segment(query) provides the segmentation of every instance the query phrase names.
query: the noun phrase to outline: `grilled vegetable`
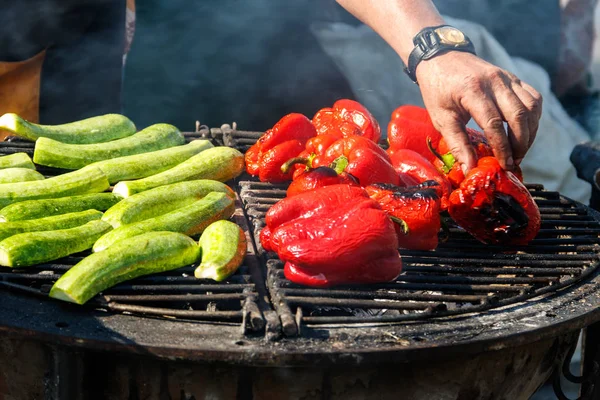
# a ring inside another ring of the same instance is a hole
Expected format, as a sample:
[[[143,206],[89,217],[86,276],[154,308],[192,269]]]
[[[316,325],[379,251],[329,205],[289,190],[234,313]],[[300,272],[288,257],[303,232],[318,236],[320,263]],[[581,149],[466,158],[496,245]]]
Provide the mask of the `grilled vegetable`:
[[[140,180],[119,182],[114,188],[113,192],[118,194],[126,198],[134,194],[160,186],[177,182],[201,179],[210,179],[225,182],[238,176],[244,171],[244,156],[238,150],[224,146],[218,146],[204,151],[192,157],[178,165],[166,171]]]
[[[219,192],[224,193],[233,200],[235,199],[235,194],[232,189],[223,183],[212,180],[197,180],[195,181],[186,181],[158,187],[129,197],[107,210],[102,219],[110,224],[115,228],[161,215],[182,207],[187,206],[204,197],[211,192]]]
[[[31,200],[18,202],[5,207],[0,210],[0,221],[13,221],[28,220],[51,216],[88,210],[94,210],[103,211],[109,209],[123,198],[112,193],[93,193],[88,194],[50,199]]]
[[[69,270],[54,284],[49,293],[50,297],[79,304],[83,304],[100,292],[121,282],[145,275],[167,271],[179,268],[196,262],[199,257],[200,249],[192,239],[182,234],[170,232],[150,232],[123,240],[105,251],[93,254],[85,258]]]
[[[25,168],[35,170],[35,166],[33,162],[27,153],[16,153],[0,157],[0,169],[11,168]]]
[[[279,182],[291,180],[293,171],[282,172],[281,167],[288,159],[296,157],[302,152],[308,139],[317,135],[315,128],[309,119],[302,114],[294,113],[290,113],[282,118],[270,129],[246,152],[245,159],[247,166],[247,172],[253,175],[258,175],[261,181],[270,182]]]
[[[123,138],[135,134],[136,128],[132,121],[123,115],[115,114],[108,114],[61,125],[41,125],[29,122],[25,120],[16,114],[8,113],[0,117],[0,129],[12,132],[14,135],[34,141],[41,137],[47,137],[64,143],[81,144],[101,143]]]
[[[32,181],[45,179],[45,177],[41,174],[35,170],[30,169],[26,168],[8,168],[4,169],[0,169],[0,184],[7,183],[12,183]]]
[[[130,180],[144,178],[167,170],[177,165],[195,155],[214,146],[207,140],[195,140],[186,145],[169,148],[155,151],[116,158],[97,162],[93,164],[102,170],[107,176],[111,184],[124,180]]]
[[[97,168],[92,166],[39,181],[24,182],[5,184],[0,184],[0,207],[5,207],[10,204],[26,200],[54,198],[90,193],[99,193],[104,191],[110,187],[107,177]]]
[[[203,198],[189,205],[159,216],[127,225],[122,226],[108,233],[102,237],[93,245],[93,252],[99,252],[120,241],[130,237],[136,236],[149,231],[167,231],[184,233],[190,235],[200,234],[211,223],[221,219],[227,219],[233,214],[234,208],[234,203],[232,199],[223,193],[212,192]]]
[[[95,210],[84,211],[52,216],[37,219],[7,222],[0,224],[0,240],[18,234],[28,232],[46,231],[73,228],[94,220],[99,220],[102,216],[102,212]]]
[[[199,241],[202,257],[201,263],[195,270],[195,277],[201,279],[212,279],[216,281],[222,281],[234,273],[239,267],[243,261],[247,248],[247,240],[244,231],[236,224],[232,222],[224,220],[220,220],[215,222],[208,226],[202,234]]]
[[[514,245],[525,245],[535,238],[540,229],[541,218],[539,209],[528,190],[512,172],[503,170],[495,157],[483,157],[478,160],[477,166],[471,170],[460,184],[459,188],[453,191],[450,197],[448,210],[450,215],[456,222],[476,239],[487,244]]]
[[[261,243],[266,250],[276,252],[281,260],[286,262],[284,269],[285,277],[295,283],[311,286],[329,286],[342,284],[387,282],[396,278],[401,272],[402,264],[398,251],[398,241],[393,222],[374,200],[370,199],[366,191],[362,188],[348,185],[330,185],[283,199],[270,208],[265,219],[267,225],[261,234]]]
[[[0,242],[0,265],[12,267],[25,267],[54,260],[89,249],[97,239],[112,228],[109,223],[99,220],[94,220],[80,226],[68,229],[21,233],[7,238]]]
[[[155,124],[131,136],[106,143],[96,144],[67,144],[48,138],[41,138],[36,141],[33,160],[37,164],[66,169],[78,169],[95,162],[159,150],[185,144],[185,138],[176,127],[168,124]]]
[[[441,226],[440,211],[440,199],[435,187],[439,185],[436,181],[427,181],[419,185],[410,187],[398,187],[393,185],[375,184],[368,186],[365,189],[371,198],[376,201],[395,223],[396,232],[398,237],[398,247],[413,250],[434,250],[438,245],[438,235]]]

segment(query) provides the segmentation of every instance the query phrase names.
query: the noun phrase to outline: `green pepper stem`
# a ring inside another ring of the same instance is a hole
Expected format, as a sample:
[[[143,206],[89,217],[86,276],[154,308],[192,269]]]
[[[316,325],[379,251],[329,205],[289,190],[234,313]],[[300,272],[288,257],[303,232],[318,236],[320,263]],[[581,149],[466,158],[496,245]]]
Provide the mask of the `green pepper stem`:
[[[401,230],[404,235],[408,235],[410,231],[410,230],[406,222],[400,218],[392,215],[389,215],[389,216],[392,221],[400,226]]]
[[[348,158],[342,155],[334,160],[330,165],[329,167],[335,170],[338,175],[342,173],[345,169],[349,163]]]
[[[295,157],[291,159],[290,159],[283,164],[282,163],[281,169],[282,173],[286,174],[290,171],[291,167],[296,164],[301,164],[305,165],[309,170],[310,168],[311,161],[309,158],[299,157]]]
[[[431,142],[431,138],[427,136],[427,146],[431,153],[442,162],[444,166],[443,169],[446,175],[455,164],[455,158],[450,152],[443,155],[438,152],[433,146]]]

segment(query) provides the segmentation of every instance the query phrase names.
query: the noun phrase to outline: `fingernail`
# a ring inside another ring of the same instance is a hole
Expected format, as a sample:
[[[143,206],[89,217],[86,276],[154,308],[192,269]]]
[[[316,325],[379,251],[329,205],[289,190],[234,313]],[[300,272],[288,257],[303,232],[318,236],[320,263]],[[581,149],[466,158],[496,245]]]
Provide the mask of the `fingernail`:
[[[522,163],[523,158],[517,158],[516,160],[515,158],[515,163],[517,166],[520,165],[521,161]]]
[[[514,162],[512,157],[508,157],[506,161],[506,165],[508,169],[512,169],[514,166]]]
[[[468,172],[468,168],[467,168],[466,164],[462,164],[461,167],[462,170],[464,175],[466,176]]]

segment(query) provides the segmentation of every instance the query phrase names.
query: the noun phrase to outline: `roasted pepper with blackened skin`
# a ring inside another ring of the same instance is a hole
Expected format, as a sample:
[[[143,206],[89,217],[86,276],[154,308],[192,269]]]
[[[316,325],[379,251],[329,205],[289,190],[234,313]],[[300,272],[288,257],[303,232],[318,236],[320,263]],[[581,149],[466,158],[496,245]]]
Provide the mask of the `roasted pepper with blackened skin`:
[[[301,114],[293,113],[285,116],[275,124],[273,128],[269,130],[246,152],[245,157],[247,172],[252,175],[258,175],[260,180],[264,182],[284,182],[292,179],[293,170],[285,174],[281,170],[281,166],[289,159],[297,156],[302,152],[307,141],[316,135],[316,131],[311,121]]]
[[[375,201],[370,198],[363,188],[347,185],[331,185],[284,199],[273,205],[266,215],[267,230],[260,237],[263,248],[277,253],[280,259],[286,263],[284,271],[286,277],[293,282],[302,285],[327,287],[342,284],[372,283],[392,281],[401,273],[402,263],[397,249],[398,243],[393,222]]]
[[[432,250],[438,247],[438,234],[441,228],[440,211],[440,199],[436,191],[437,181],[427,181],[422,184],[411,187],[398,187],[393,185],[375,184],[368,186],[365,189],[371,198],[376,201],[395,223],[399,247],[414,250]]]
[[[396,171],[401,177],[408,176],[416,181],[417,184],[432,180],[438,183],[433,189],[436,190],[441,201],[441,209],[446,211],[448,199],[452,190],[452,186],[446,177],[435,168],[427,159],[416,152],[408,149],[399,149],[390,156],[392,164]]]
[[[295,196],[297,194],[327,186],[338,184],[346,184],[358,186],[358,181],[352,175],[342,172],[339,174],[332,168],[322,166],[303,173],[292,181],[288,188],[286,193],[287,197]]]
[[[450,197],[448,211],[453,220],[479,241],[489,244],[512,245],[525,245],[535,238],[540,228],[541,219],[539,210],[530,193],[513,173],[502,169],[496,158],[492,157],[484,157],[478,160],[477,167],[472,169],[461,183],[459,188],[453,191]]]

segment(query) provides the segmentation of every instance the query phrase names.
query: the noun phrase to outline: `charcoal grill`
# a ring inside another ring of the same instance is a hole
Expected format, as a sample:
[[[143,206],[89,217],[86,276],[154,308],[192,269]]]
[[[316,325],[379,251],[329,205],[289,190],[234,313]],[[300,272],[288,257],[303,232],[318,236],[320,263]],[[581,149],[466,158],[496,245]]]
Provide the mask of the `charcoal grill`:
[[[193,278],[193,266],[120,284],[93,299],[85,308],[48,299],[46,295],[52,283],[85,253],[28,269],[0,269],[0,319],[0,330],[5,338],[0,345],[0,359],[13,364],[15,372],[1,371],[0,392],[26,394],[31,398],[137,398],[146,393],[149,398],[200,398],[210,391],[224,398],[283,398],[312,394],[306,398],[343,398],[349,387],[358,398],[367,398],[375,387],[378,398],[396,398],[399,389],[409,398],[434,398],[431,393],[457,393],[463,398],[515,398],[534,391],[561,363],[567,363],[580,329],[600,320],[600,278],[598,274],[600,242],[600,215],[593,210],[538,185],[528,186],[543,214],[542,230],[531,246],[508,248],[481,245],[458,228],[451,229],[450,239],[433,252],[402,251],[405,273],[389,284],[318,289],[300,287],[284,279],[281,262],[272,254],[264,252],[257,239],[269,207],[285,195],[285,185],[265,184],[244,176],[232,183],[238,194],[235,221],[246,230],[249,240],[248,255],[239,271],[226,281],[218,284]],[[220,128],[198,127],[197,132],[185,133],[188,140],[201,137],[245,151],[262,133],[240,131],[226,125]],[[33,154],[32,144],[14,139],[0,144],[0,155],[23,151]],[[585,381],[589,396],[597,366],[591,361],[583,378],[568,377]],[[38,384],[14,386],[8,381],[18,373]],[[35,363],[15,357],[16,348],[28,352]],[[40,167],[40,171],[49,176],[63,171]]]

